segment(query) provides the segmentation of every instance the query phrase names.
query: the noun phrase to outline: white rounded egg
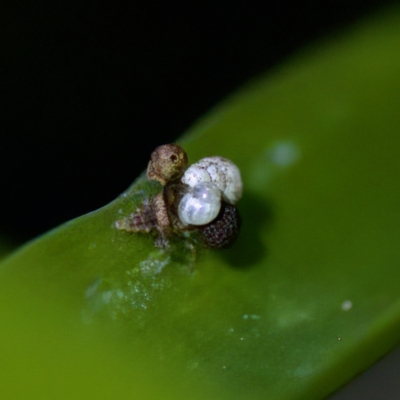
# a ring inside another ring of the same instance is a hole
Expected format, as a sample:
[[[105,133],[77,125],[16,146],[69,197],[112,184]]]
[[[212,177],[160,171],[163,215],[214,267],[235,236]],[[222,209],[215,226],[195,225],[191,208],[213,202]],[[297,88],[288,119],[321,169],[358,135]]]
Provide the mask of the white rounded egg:
[[[181,222],[185,225],[194,225],[199,226],[208,224],[218,216],[221,206],[221,192],[216,184],[209,182],[203,182],[193,186],[190,192],[184,195],[181,200],[178,207],[178,215]]]
[[[200,183],[211,182],[217,185],[222,193],[222,196],[225,201],[233,205],[241,198],[243,190],[243,185],[239,169],[233,162],[225,158],[217,156],[212,157],[207,157],[200,160],[196,163],[191,165],[185,172],[181,180],[185,184],[191,187],[194,187]]]

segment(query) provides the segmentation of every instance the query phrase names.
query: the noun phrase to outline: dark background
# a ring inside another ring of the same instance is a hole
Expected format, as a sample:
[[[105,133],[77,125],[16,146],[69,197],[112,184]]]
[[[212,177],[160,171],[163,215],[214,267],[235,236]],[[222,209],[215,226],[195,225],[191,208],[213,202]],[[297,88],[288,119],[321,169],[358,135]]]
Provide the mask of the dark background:
[[[0,2],[0,179],[1,185],[0,232],[19,243],[34,237],[65,221],[105,205],[128,187],[132,181],[146,166],[150,153],[157,145],[173,141],[198,118],[224,97],[252,77],[276,66],[299,49],[316,40],[339,32],[364,16],[396,1],[376,0],[294,1],[283,0],[271,2],[235,1],[161,2],[119,0],[111,2],[89,0],[71,1],[36,0],[28,3]],[[393,355],[388,360],[393,363],[391,375],[386,362],[380,372],[384,380],[377,381],[378,374],[369,371],[362,384],[352,383],[351,388],[333,398],[387,399],[398,398],[387,389],[399,382]]]
[[[298,49],[318,38],[329,36],[389,3],[381,0],[299,2],[283,0],[272,2],[242,1],[161,2],[119,0],[111,2],[89,0],[69,1],[36,0],[25,4],[0,2],[0,179],[1,185],[0,232],[18,242],[27,240],[65,221],[105,205],[121,193],[146,166],[151,151],[158,145],[173,141],[198,118],[224,97],[250,78],[275,66]]]

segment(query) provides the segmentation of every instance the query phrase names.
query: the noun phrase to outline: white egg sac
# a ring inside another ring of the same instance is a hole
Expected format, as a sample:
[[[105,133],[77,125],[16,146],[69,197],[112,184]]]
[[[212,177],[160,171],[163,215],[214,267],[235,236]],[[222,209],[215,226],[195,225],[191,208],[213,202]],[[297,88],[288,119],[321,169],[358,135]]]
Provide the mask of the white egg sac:
[[[181,181],[191,187],[194,187],[200,183],[209,182],[215,183],[222,192],[222,198],[227,202],[233,205],[241,198],[243,190],[243,186],[240,172],[236,165],[231,161],[222,157],[215,156],[213,157],[207,157],[200,160],[196,163],[191,165],[185,172]]]
[[[198,226],[205,225],[213,221],[218,216],[221,206],[221,192],[217,185],[210,182],[204,182],[194,186],[189,193],[185,194],[181,200],[178,207],[178,214],[179,218],[184,225],[194,225]]]

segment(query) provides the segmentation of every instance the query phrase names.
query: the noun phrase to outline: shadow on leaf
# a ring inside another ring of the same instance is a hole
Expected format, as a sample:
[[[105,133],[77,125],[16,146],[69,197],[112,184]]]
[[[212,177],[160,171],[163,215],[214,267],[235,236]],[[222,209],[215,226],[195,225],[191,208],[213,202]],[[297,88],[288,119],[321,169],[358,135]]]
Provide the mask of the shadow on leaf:
[[[250,193],[246,193],[240,202],[238,207],[242,220],[241,232],[236,242],[232,248],[225,252],[221,253],[225,261],[235,268],[247,268],[256,264],[262,259],[266,257],[267,249],[260,236],[262,232],[269,229],[274,220],[273,209],[270,203]]]

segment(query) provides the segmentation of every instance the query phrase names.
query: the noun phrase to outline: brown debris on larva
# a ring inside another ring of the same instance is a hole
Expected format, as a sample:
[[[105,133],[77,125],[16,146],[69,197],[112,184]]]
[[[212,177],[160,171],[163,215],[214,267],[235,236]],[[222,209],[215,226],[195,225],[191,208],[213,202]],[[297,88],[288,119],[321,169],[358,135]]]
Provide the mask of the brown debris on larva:
[[[173,144],[167,144],[156,148],[151,155],[147,170],[148,179],[158,181],[163,186],[160,193],[140,206],[136,211],[129,216],[116,222],[116,228],[130,232],[152,232],[157,234],[155,245],[159,247],[169,247],[168,238],[177,234],[182,234],[187,231],[198,231],[202,243],[209,248],[217,249],[230,247],[236,239],[239,233],[241,222],[239,214],[234,204],[240,199],[242,191],[242,183],[239,170],[231,161],[221,157],[208,157],[188,168],[188,159],[186,153],[180,146]]]

